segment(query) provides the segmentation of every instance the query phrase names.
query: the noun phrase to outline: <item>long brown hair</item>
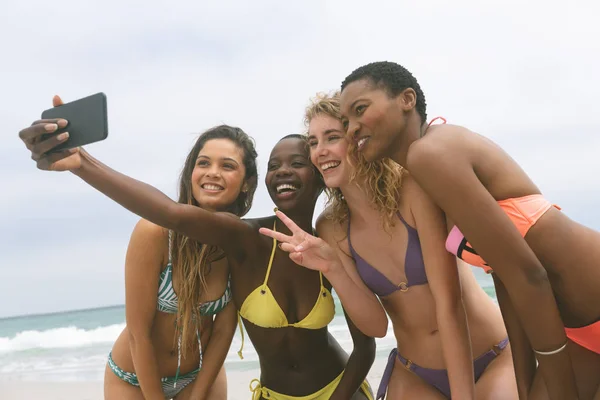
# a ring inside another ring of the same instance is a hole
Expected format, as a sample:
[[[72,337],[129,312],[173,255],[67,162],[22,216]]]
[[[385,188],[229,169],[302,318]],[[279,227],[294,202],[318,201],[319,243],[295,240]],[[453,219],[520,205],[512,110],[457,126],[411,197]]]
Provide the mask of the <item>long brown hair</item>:
[[[178,296],[177,319],[177,336],[182,335],[182,348],[187,349],[194,340],[190,341],[195,336],[201,320],[199,309],[201,296],[207,290],[206,277],[210,272],[211,263],[224,257],[223,251],[217,246],[202,244],[179,233],[173,231],[169,245],[172,256],[173,275],[177,277],[175,290]],[[254,142],[244,131],[238,128],[225,125],[221,125],[206,131],[200,135],[187,157],[180,178],[178,203],[200,206],[193,196],[191,179],[198,155],[208,140],[216,139],[227,139],[231,141],[244,151],[243,162],[245,168],[244,182],[246,190],[241,191],[235,202],[228,207],[227,211],[241,217],[247,213],[251,207],[258,180],[256,161],[257,155]]]

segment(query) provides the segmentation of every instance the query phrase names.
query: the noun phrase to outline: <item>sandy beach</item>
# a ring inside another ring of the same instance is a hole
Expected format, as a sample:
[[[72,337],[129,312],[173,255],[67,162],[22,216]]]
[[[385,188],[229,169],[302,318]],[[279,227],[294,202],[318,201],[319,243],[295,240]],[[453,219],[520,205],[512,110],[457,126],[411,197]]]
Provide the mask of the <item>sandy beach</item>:
[[[40,382],[16,381],[0,381],[0,399],[5,400],[11,400],[15,399],[22,400],[103,400],[103,383],[99,381],[73,382]],[[235,400],[250,400],[250,393],[248,387],[250,381],[258,376],[258,371],[228,371],[229,392],[228,399]],[[386,358],[378,357],[375,361],[371,370],[368,376],[369,381],[375,393],[385,366]]]

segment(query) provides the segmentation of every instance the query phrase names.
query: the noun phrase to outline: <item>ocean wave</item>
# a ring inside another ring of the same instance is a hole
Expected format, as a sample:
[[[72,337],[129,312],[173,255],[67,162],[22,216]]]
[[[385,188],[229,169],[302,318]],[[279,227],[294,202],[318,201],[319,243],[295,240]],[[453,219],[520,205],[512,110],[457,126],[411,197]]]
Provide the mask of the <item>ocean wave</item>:
[[[28,330],[17,333],[14,337],[0,337],[0,353],[4,353],[24,351],[35,349],[69,348],[78,347],[82,347],[115,341],[125,326],[125,324],[116,324],[88,330],[82,329],[72,326],[58,328],[41,331],[33,330]]]

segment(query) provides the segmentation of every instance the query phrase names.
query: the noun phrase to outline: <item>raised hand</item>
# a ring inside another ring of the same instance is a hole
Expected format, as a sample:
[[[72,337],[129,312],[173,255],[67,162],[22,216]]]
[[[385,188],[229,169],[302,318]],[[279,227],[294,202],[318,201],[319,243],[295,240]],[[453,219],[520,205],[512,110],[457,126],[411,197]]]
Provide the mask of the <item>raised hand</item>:
[[[299,227],[288,217],[282,211],[276,211],[276,216],[292,231],[292,236],[277,232],[267,228],[260,228],[259,232],[264,235],[275,239],[280,242],[280,248],[285,251],[290,253],[290,258],[296,263],[307,268],[327,273],[331,267],[340,263],[340,261],[335,251],[323,240],[307,233]]]
[[[26,146],[31,152],[33,161],[36,161],[38,169],[56,171],[63,171],[77,169],[81,166],[81,158],[79,153],[80,149],[76,148],[50,154],[46,153],[69,138],[67,131],[58,135],[53,135],[48,138],[44,138],[43,135],[50,134],[67,125],[67,121],[63,119],[45,119],[35,121],[31,126],[23,129],[19,132],[19,136]],[[63,104],[62,99],[58,96],[54,96],[53,101],[53,106],[56,107]]]

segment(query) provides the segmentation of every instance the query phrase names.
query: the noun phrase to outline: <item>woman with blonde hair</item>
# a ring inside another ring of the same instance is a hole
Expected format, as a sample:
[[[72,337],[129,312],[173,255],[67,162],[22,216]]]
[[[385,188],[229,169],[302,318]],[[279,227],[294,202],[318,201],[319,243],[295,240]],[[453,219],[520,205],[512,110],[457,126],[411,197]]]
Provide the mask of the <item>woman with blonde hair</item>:
[[[311,160],[323,175],[330,204],[317,221],[318,239],[301,230],[283,214],[278,215],[292,231],[291,237],[262,228],[261,232],[284,242],[282,246],[299,265],[322,271],[332,284],[353,321],[365,334],[382,337],[387,333],[387,313],[392,323],[397,345],[390,355],[377,397],[400,398],[439,399],[517,399],[517,394],[509,344],[499,309],[479,285],[468,265],[458,262],[443,248],[447,229],[445,215],[435,205],[401,166],[387,159],[369,163],[357,158],[346,139],[340,112],[338,93],[332,96],[322,95],[316,98],[306,111]]]

